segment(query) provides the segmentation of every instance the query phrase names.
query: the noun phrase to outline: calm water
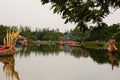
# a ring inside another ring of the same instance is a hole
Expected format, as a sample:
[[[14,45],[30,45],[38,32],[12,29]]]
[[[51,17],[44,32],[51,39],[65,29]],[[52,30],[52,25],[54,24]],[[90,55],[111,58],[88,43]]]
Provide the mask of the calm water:
[[[16,48],[16,55],[15,55],[12,57],[0,57],[0,80],[116,80],[120,79],[120,70],[119,66],[120,60],[120,54],[118,53],[113,54],[109,53],[105,50],[92,50],[77,48],[72,48],[68,46],[41,46],[39,47],[33,46],[23,48],[23,47]],[[9,63],[4,63],[7,62]]]

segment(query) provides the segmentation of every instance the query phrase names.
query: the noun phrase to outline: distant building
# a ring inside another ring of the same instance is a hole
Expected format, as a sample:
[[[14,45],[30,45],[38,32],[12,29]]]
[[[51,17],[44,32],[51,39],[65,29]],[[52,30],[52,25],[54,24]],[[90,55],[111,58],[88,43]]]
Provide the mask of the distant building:
[[[64,38],[66,40],[73,40],[74,38],[74,37],[71,32],[68,32]]]

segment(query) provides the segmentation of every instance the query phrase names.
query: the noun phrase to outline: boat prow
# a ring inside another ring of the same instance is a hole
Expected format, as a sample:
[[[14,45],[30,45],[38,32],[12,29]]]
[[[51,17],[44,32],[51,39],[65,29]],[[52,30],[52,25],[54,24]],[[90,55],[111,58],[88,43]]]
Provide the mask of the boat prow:
[[[0,47],[0,56],[11,56],[15,54],[15,48],[14,47],[16,43],[17,38],[18,38],[21,31],[21,29],[18,29],[15,33],[13,29],[13,31],[9,30],[8,32],[8,29],[5,37],[4,36],[3,43],[4,45]]]
[[[0,57],[3,56],[13,56],[15,52],[15,49],[13,47],[9,46],[2,46],[4,47],[0,47]]]

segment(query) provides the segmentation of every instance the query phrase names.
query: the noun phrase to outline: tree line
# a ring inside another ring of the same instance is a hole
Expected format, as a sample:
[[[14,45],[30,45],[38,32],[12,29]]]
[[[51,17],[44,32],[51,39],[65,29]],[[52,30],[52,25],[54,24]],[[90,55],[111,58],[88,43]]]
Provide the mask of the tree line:
[[[48,28],[41,29],[37,29],[34,31],[32,31],[29,27],[25,26],[27,27],[21,27],[23,26],[19,27],[22,29],[22,33],[21,31],[20,36],[26,37],[27,39],[31,41],[40,40],[50,40],[54,41],[59,40],[63,35],[64,37],[64,33],[60,32],[59,31],[58,29],[54,30],[53,28],[53,30],[49,30]],[[11,30],[13,29],[16,30],[19,28],[16,26],[11,26],[13,27],[8,26],[0,25],[0,44],[2,44],[4,36],[6,35],[8,29],[12,29]]]
[[[120,41],[120,23],[116,24],[114,24],[110,26],[109,26],[106,24],[104,24],[96,26],[91,26],[89,29],[88,27],[84,33],[78,29],[75,28],[75,29],[68,32],[71,32],[74,37],[75,42],[76,41],[80,41],[79,40],[84,38],[84,40],[89,41],[101,40],[105,41],[109,40],[113,35],[117,41]],[[59,32],[59,30],[50,30],[47,28],[41,29],[37,29],[34,31],[32,31],[29,27],[25,26],[27,27],[21,27],[23,26],[19,27],[22,29],[22,33],[21,31],[20,35],[25,37],[29,40],[33,41],[36,40],[40,40],[47,41],[49,40],[54,41],[58,41],[62,39],[64,39],[64,38],[67,34],[67,32]],[[4,36],[6,35],[7,29],[11,28],[12,29],[14,28],[15,31],[18,27],[12,26],[12,27],[1,25],[0,26],[0,43],[1,45],[3,41],[2,41]]]

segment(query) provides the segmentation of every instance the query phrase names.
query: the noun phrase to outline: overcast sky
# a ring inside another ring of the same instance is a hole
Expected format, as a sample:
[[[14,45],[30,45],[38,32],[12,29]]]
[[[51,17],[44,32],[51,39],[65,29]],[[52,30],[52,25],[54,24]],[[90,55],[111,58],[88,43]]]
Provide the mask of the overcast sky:
[[[40,0],[0,0],[0,24],[6,25],[9,26],[21,26],[19,25],[26,26],[31,26],[29,27],[33,30],[35,30],[36,27],[43,29],[44,28],[48,28],[52,29],[55,28],[53,29],[59,28],[60,31],[63,32],[67,30],[73,29],[75,26],[75,24],[67,23],[69,24],[64,24],[65,19],[64,21],[59,14],[53,14],[53,11],[52,10],[48,10],[50,9],[50,5],[46,4],[48,5],[41,5],[41,4]],[[107,17],[104,21],[108,23],[110,25],[116,23],[120,23],[120,16],[119,14],[120,10],[116,10],[115,12],[110,14],[111,15]]]

